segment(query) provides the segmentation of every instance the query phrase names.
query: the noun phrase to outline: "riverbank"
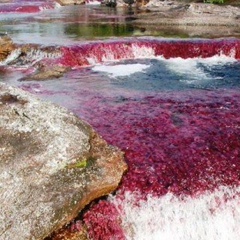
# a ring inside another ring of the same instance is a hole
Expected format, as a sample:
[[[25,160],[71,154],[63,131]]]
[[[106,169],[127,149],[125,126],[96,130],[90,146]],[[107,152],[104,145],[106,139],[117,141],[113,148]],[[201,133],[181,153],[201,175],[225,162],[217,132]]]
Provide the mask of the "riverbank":
[[[207,38],[230,37],[240,37],[240,8],[236,6],[226,5],[219,5],[199,3],[183,3],[168,1],[156,2],[158,1],[152,1],[140,8],[142,9],[136,16],[136,18],[133,22],[134,26],[142,29],[142,34],[146,35],[147,31],[151,35],[157,35],[154,33],[162,33],[162,36],[166,31],[166,37],[176,36],[185,37],[200,37]],[[141,35],[140,31],[139,35]]]

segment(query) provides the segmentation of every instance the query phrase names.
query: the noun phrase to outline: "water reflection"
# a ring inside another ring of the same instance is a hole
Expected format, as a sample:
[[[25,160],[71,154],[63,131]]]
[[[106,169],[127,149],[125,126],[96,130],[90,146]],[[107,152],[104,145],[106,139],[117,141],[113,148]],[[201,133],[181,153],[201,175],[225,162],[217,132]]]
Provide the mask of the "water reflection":
[[[23,44],[28,43],[33,43],[49,45],[59,44],[64,45],[73,43],[78,40],[87,39],[106,38],[118,36],[132,36],[140,30],[131,24],[131,22],[134,18],[134,11],[127,8],[116,9],[100,6],[66,6],[58,9],[48,10],[35,14],[22,15],[10,14],[3,16],[0,15],[0,32],[7,32],[13,38],[14,42]]]
[[[84,37],[88,39],[94,38],[96,37],[100,38],[118,36],[132,36],[134,32],[134,27],[130,24],[117,24],[119,23],[108,25],[110,24],[98,24],[100,23],[86,24],[81,25],[77,23],[76,24],[72,24],[67,26],[66,25],[65,32],[67,35],[74,35],[80,37]]]

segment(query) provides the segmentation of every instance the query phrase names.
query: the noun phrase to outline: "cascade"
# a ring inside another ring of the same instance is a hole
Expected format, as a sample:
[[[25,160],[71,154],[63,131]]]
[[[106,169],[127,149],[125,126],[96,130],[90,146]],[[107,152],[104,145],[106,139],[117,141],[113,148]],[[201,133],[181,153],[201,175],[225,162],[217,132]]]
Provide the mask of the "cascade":
[[[169,58],[204,58],[211,57],[215,55],[224,55],[233,57],[240,60],[240,41],[235,39],[231,40],[212,40],[178,41],[175,40],[171,41],[142,40],[129,40],[106,42],[108,43],[102,42],[91,44],[84,44],[79,46],[63,47],[62,49],[63,55],[61,61],[62,64],[73,67],[80,66],[84,66],[109,61],[140,58],[151,58],[161,56],[168,59]]]

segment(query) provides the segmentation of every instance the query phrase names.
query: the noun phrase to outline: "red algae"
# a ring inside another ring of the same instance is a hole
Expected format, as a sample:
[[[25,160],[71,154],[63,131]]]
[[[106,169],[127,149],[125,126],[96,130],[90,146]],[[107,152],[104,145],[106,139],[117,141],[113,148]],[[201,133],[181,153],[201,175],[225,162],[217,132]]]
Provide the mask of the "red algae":
[[[114,103],[116,99],[106,99],[98,97],[96,101],[90,101],[88,107],[91,111],[78,114],[85,117],[110,144],[116,145],[125,151],[129,169],[119,190],[120,192],[131,191],[141,192],[143,197],[149,194],[160,196],[169,191],[177,195],[186,194],[190,195],[207,190],[212,190],[221,185],[238,185],[240,177],[240,167],[239,163],[240,157],[240,125],[239,104],[240,94],[236,93],[233,98],[222,92],[206,92],[198,92],[195,98],[192,94],[188,97],[184,95],[182,100],[174,100],[174,95],[167,98],[158,95],[145,97],[141,99],[125,99],[124,103]],[[177,95],[187,94],[184,92]]]
[[[236,59],[240,59],[240,40],[235,39],[229,40],[206,40],[184,41],[185,40],[178,41],[174,40],[170,41],[148,40],[141,39],[139,40],[127,40],[107,42],[108,43],[100,42],[84,44],[78,46],[62,47],[63,56],[58,60],[61,64],[73,67],[92,65],[92,64],[99,63],[106,61],[142,58],[151,58],[153,57],[162,56],[167,59],[170,58],[175,58],[179,57],[184,59],[191,58],[206,58],[218,55],[224,55],[232,57]]]
[[[107,239],[126,240],[125,236],[121,227],[119,214],[117,210],[114,205],[108,202],[104,201],[100,201],[98,204],[93,206],[90,211],[87,212],[84,217],[84,221],[87,227],[90,239],[99,240],[103,239]]]
[[[38,12],[40,11],[40,7],[36,6],[31,6],[32,5],[28,6],[21,6],[16,8],[15,11],[15,12],[22,13],[20,12],[25,13],[33,13]]]
[[[138,193],[138,200],[147,199],[148,195],[159,197],[171,192],[177,196],[188,195],[194,196],[209,190],[213,191],[220,186],[238,186],[240,179],[240,108],[239,104],[240,96],[239,91],[217,91],[213,92],[205,91],[184,92],[150,95],[138,98],[124,98],[124,101],[119,101],[117,97],[107,98],[95,96],[87,103],[87,111],[79,111],[79,115],[84,117],[109,143],[117,146],[124,151],[129,170],[123,179],[117,193],[117,198],[122,198],[126,192]],[[85,214],[84,219],[91,233],[91,239],[114,239],[108,233],[120,225],[116,220],[110,227],[102,220],[111,216],[117,219],[117,214],[108,213],[108,209],[112,207],[110,202],[102,202],[96,205]]]
[[[5,4],[4,3],[0,4],[0,14],[3,13],[35,13],[39,12],[44,9],[52,9],[54,8],[56,4],[55,1],[43,1],[45,0],[30,1],[24,0],[22,1],[18,0],[20,1],[15,0]]]

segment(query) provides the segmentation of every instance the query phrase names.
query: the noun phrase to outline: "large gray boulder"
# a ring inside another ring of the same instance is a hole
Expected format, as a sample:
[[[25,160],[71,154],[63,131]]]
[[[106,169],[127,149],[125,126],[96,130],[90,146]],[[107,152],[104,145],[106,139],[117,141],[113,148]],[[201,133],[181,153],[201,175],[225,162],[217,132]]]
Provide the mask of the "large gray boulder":
[[[43,239],[51,233],[70,221],[89,203],[94,199],[110,193],[117,187],[123,173],[127,167],[124,161],[122,152],[106,143],[89,125],[59,106],[38,100],[31,95],[19,89],[0,84],[0,208],[0,240],[12,240]]]

